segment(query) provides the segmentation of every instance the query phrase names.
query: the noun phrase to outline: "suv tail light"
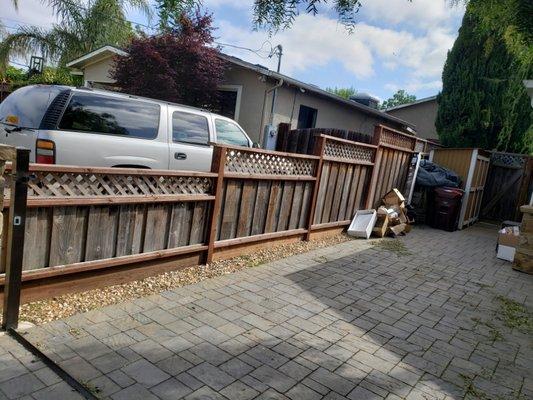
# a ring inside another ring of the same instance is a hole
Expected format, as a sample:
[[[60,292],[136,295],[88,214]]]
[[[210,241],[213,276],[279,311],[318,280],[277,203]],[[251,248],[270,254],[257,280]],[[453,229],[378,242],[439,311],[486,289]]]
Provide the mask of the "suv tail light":
[[[36,163],[51,164],[55,164],[55,142],[48,140],[38,139],[36,143]]]

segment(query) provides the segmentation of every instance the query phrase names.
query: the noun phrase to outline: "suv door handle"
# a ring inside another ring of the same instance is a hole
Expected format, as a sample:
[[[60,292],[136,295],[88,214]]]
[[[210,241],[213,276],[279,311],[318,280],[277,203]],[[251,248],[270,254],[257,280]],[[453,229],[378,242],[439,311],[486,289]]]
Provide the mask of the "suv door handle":
[[[177,160],[183,160],[187,159],[187,155],[184,153],[183,153],[178,152],[174,153],[174,158]]]

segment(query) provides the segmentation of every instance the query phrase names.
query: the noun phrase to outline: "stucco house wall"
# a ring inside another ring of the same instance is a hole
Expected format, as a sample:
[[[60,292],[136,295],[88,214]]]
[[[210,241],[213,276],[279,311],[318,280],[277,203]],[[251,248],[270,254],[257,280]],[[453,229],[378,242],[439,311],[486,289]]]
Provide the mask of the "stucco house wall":
[[[430,139],[437,140],[439,139],[435,125],[438,108],[436,97],[432,97],[431,99],[410,104],[387,110],[387,113],[406,121],[414,125],[418,136],[425,139]]]
[[[284,83],[277,91],[276,103],[273,118],[273,123],[275,127],[281,122],[290,123],[292,128],[297,128],[300,106],[304,105],[317,110],[315,128],[334,128],[352,130],[370,134],[374,132],[374,125],[382,123],[397,129],[404,129],[405,123],[387,115],[354,103],[335,97],[312,86],[272,72],[241,60],[225,56],[229,59],[221,90],[231,90],[237,92],[235,118],[255,142],[261,143],[265,126],[270,123],[270,113],[273,93],[272,89],[283,79]],[[113,65],[113,58],[119,49],[107,48],[100,54],[96,51],[71,62],[70,66],[83,74],[85,82],[97,86],[104,86],[111,87],[114,82],[110,75]]]

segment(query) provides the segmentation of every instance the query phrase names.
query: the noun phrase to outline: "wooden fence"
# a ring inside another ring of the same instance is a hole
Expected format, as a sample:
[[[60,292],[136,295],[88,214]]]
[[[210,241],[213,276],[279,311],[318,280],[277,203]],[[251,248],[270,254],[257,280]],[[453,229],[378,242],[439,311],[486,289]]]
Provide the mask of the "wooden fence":
[[[516,154],[501,152],[491,152],[489,170],[484,192],[481,209],[481,218],[487,219],[500,222],[505,220],[520,221],[522,217],[520,207],[525,204],[528,204],[533,188],[533,157],[522,154]]]
[[[459,229],[478,221],[484,189],[489,167],[489,154],[483,150],[467,148],[461,149],[435,149],[431,151],[430,160],[442,166],[450,169],[454,171],[461,177],[462,183],[461,188],[465,191],[462,202],[458,225]]]
[[[404,134],[379,126],[374,144],[356,142],[323,135],[316,136],[315,155],[296,154],[237,147],[215,146],[211,173],[115,168],[88,168],[35,164],[30,166],[22,282],[22,299],[27,302],[60,294],[125,282],[168,271],[247,253],[259,248],[285,242],[301,240],[338,231],[346,227],[357,210],[375,204],[380,196],[394,187],[404,188],[411,155],[419,141]],[[10,213],[6,198],[4,214]],[[0,274],[0,285],[4,285],[4,277]]]

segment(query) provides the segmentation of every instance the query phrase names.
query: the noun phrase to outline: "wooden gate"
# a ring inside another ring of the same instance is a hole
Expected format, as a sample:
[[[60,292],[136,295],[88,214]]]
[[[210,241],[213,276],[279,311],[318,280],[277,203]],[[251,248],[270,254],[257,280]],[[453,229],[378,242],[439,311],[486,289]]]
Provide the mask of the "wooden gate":
[[[533,157],[527,155],[498,152],[492,152],[490,159],[490,166],[481,208],[481,217],[487,219],[497,221],[511,220],[520,221],[520,206],[528,203],[533,187]]]

